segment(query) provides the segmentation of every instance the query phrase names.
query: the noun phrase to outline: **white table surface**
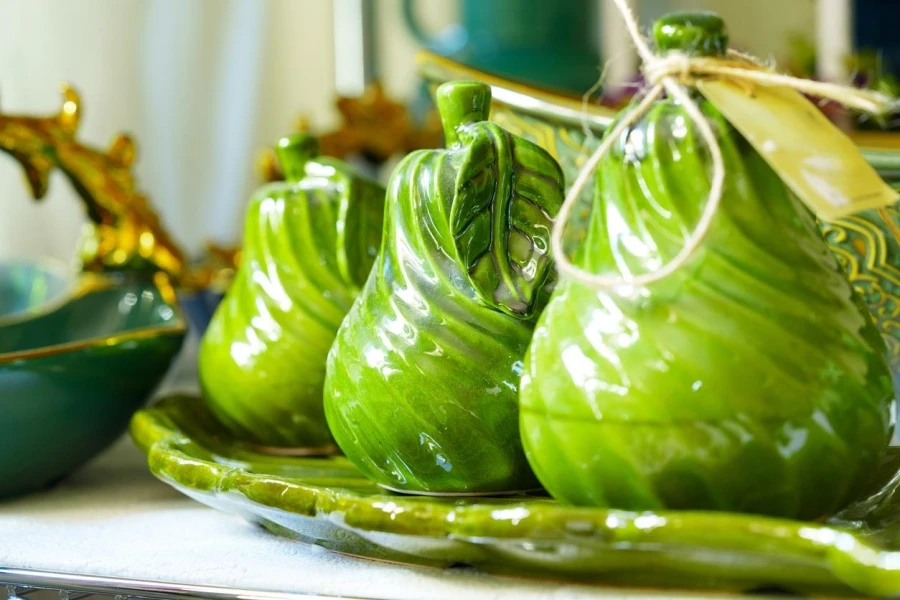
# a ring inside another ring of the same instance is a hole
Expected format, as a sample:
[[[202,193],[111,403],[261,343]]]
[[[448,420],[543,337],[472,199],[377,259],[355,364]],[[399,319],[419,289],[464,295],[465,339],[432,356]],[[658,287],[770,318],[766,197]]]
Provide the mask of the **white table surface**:
[[[0,503],[0,567],[34,569],[189,584],[210,585],[248,589],[391,600],[448,598],[473,600],[488,599],[661,599],[688,595],[574,585],[496,577],[465,570],[406,567],[348,557],[313,546],[282,539],[236,517],[224,514],[191,500],[149,475],[143,455],[126,439],[52,490]],[[711,600],[719,595],[701,594]]]

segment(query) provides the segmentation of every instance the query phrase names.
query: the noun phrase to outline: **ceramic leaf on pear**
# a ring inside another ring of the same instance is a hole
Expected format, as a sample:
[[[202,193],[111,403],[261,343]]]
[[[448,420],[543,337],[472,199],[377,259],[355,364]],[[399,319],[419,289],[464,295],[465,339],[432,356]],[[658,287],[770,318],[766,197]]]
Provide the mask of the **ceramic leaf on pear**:
[[[287,181],[266,185],[256,193],[247,210],[242,262],[231,288],[214,315],[200,346],[199,372],[202,389],[214,415],[240,439],[262,445],[324,451],[332,445],[321,401],[327,353],[341,322],[369,273],[381,238],[384,191],[379,185],[361,177],[340,160],[317,156],[316,139],[300,134],[282,139],[275,148]]]
[[[384,237],[379,257],[366,286],[341,327],[329,357],[325,396],[327,420],[341,449],[367,475],[389,489],[438,493],[504,492],[533,488],[537,485],[522,452],[517,423],[517,391],[523,356],[553,270],[549,255],[551,221],[562,201],[564,185],[560,167],[545,151],[487,121],[490,87],[466,81],[444,85],[437,95],[448,149],[412,153],[396,168],[387,190]]]

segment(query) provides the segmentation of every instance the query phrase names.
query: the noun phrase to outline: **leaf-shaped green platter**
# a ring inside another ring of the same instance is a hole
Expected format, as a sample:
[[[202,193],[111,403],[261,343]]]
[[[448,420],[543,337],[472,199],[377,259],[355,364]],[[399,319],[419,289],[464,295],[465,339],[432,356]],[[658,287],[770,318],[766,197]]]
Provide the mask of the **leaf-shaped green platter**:
[[[681,512],[638,513],[562,506],[546,497],[520,496],[501,498],[454,499],[390,494],[368,481],[344,457],[314,458],[275,456],[256,453],[233,441],[214,420],[199,397],[180,395],[167,397],[133,416],[130,435],[148,455],[150,469],[157,477],[191,497],[214,508],[242,516],[278,534],[343,553],[375,559],[435,567],[466,565],[491,573],[595,582],[619,585],[720,589],[739,591],[780,588],[796,592],[882,596],[900,596],[900,500],[895,500],[899,486],[900,452],[893,451],[885,461],[877,492],[826,524],[723,513]]]

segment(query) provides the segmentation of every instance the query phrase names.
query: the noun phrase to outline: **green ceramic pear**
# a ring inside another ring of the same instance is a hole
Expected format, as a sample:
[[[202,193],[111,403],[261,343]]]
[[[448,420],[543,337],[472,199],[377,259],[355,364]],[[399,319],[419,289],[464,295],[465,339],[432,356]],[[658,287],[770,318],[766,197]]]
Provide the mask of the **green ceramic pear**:
[[[517,400],[522,361],[552,268],[548,250],[552,220],[563,200],[564,181],[559,165],[542,149],[487,121],[491,88],[479,83],[455,82],[440,87],[437,97],[449,148],[412,153],[396,168],[387,190],[384,237],[379,258],[364,289],[340,329],[329,357],[325,396],[327,420],[341,449],[365,474],[385,487],[398,490],[445,494],[498,493],[534,488],[537,484],[523,454],[518,428]]]
[[[562,278],[536,330],[526,358],[520,387],[523,446],[540,480],[554,497],[569,503],[636,510],[691,509],[738,511],[807,519],[829,516],[857,496],[877,469],[891,434],[894,398],[884,342],[820,234],[812,214],[745,139],[699,94],[695,99],[717,135],[727,169],[721,205],[701,246],[680,270],[650,285],[601,290],[569,277]],[[701,215],[710,190],[711,158],[695,123],[677,100],[662,99],[620,136],[597,168],[594,205],[586,237],[574,260],[587,271],[625,276],[658,270],[681,250]],[[658,50],[721,56],[727,47],[726,27],[716,15],[674,14],[655,25]]]
[[[381,237],[385,189],[359,176],[340,160],[319,156],[316,139],[300,134],[280,140],[275,150],[287,181],[266,185],[255,194],[247,210],[241,266],[228,293],[216,311],[200,345],[199,372],[202,391],[214,415],[240,439],[260,445],[326,451],[334,446],[323,413],[322,396],[326,357],[337,330],[370,271]]]

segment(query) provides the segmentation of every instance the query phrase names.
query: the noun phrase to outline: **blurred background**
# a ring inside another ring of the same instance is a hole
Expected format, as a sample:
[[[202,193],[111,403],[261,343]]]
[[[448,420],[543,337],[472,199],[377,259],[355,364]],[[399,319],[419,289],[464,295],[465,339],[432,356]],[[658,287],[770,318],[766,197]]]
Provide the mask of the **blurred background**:
[[[598,76],[600,65],[608,63],[607,80],[610,90],[633,79],[636,65],[618,18],[608,18],[610,7],[604,0],[399,0],[0,0],[0,113],[54,114],[60,109],[59,83],[70,81],[80,93],[84,109],[79,138],[104,148],[119,131],[130,132],[137,141],[136,175],[173,237],[194,254],[206,239],[229,245],[239,242],[244,205],[260,180],[256,161],[260,150],[295,127],[302,116],[314,132],[328,131],[341,123],[335,97],[359,95],[363,84],[377,78],[389,98],[414,106],[421,89],[416,77],[415,52],[424,46],[484,68],[583,93]],[[898,13],[897,0],[632,0],[643,24],[670,10],[706,8],[722,13],[730,27],[733,44],[794,72],[840,81],[859,71],[858,51],[877,50],[870,62],[887,75],[893,51],[890,30],[881,26],[889,12]],[[0,257],[45,255],[71,261],[85,215],[71,187],[58,173],[53,175],[48,196],[38,203],[30,200],[19,165],[0,156]],[[505,62],[497,45],[516,36],[539,36],[560,52],[544,65],[546,51]]]

